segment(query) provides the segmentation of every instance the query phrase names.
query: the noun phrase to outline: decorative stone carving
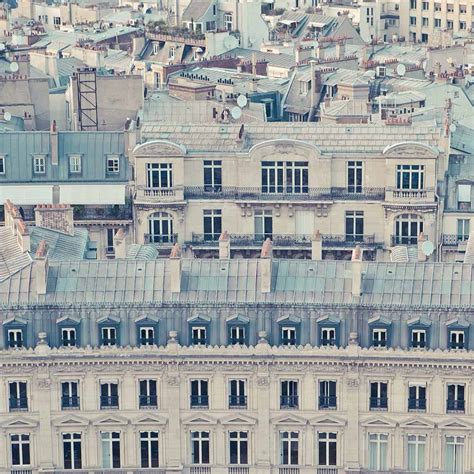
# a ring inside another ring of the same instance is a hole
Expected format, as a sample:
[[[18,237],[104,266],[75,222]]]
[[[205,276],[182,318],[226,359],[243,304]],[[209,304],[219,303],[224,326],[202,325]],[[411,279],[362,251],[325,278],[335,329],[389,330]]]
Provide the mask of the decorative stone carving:
[[[353,378],[348,378],[346,382],[348,387],[352,388],[356,388],[359,387],[359,379]]]
[[[270,385],[269,384],[269,377],[265,376],[258,376],[257,378],[257,382],[258,386],[262,386],[262,387]]]
[[[37,387],[42,390],[46,390],[50,388],[51,386],[51,379],[47,378],[41,378],[37,380]]]
[[[183,156],[186,152],[177,145],[173,146],[172,144],[160,143],[153,143],[155,144],[144,145],[138,149],[136,155],[139,156]]]
[[[180,379],[178,375],[169,375],[167,378],[167,382],[169,386],[178,386],[180,382]]]

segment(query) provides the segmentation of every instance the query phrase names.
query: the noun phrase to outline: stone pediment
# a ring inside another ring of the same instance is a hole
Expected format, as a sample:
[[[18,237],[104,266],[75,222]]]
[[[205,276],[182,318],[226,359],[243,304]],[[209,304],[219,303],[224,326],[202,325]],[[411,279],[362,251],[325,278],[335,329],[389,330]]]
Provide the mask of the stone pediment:
[[[281,416],[273,420],[272,421],[273,424],[282,425],[306,425],[307,421],[307,419],[294,415],[288,415],[284,416]]]
[[[473,426],[462,421],[457,419],[452,419],[444,423],[442,423],[438,426],[442,429],[453,430],[459,429],[460,430],[472,430]]]
[[[426,429],[430,429],[434,428],[434,424],[429,421],[424,419],[425,418],[413,418],[404,422],[399,425],[403,428],[413,428]]]
[[[168,421],[163,417],[155,415],[145,415],[136,419],[135,423],[145,425],[145,424],[154,425],[165,425]]]
[[[386,157],[401,158],[437,158],[437,151],[428,145],[422,143],[414,142],[404,142],[388,146],[384,149],[383,153]]]
[[[217,421],[209,416],[200,414],[199,415],[195,415],[191,416],[184,420],[183,419],[183,424],[187,424],[188,425],[190,424],[195,425],[210,424],[214,425],[217,424]]]
[[[379,417],[373,417],[360,424],[363,426],[366,427],[395,427],[396,423],[392,420],[386,417],[382,416],[377,416]]]
[[[255,425],[257,421],[257,420],[251,417],[245,415],[239,414],[237,415],[233,415],[226,417],[221,420],[221,424],[226,425]]]
[[[89,425],[89,420],[84,419],[75,415],[66,416],[54,421],[53,424],[56,426],[85,426]]]
[[[17,417],[5,422],[1,424],[0,427],[5,429],[16,428],[33,428],[38,426],[38,423],[34,420],[28,419],[30,418],[21,417]]]
[[[324,416],[320,416],[311,420],[309,424],[313,425],[333,427],[344,427],[346,424],[346,422],[336,417],[326,415]]]
[[[129,422],[127,420],[119,416],[113,415],[109,416],[107,416],[100,418],[93,422],[93,425],[125,425]]]
[[[161,156],[165,157],[184,156],[186,153],[186,149],[185,147],[166,140],[153,140],[143,144],[137,145],[133,151],[133,154],[138,157],[152,157]]]

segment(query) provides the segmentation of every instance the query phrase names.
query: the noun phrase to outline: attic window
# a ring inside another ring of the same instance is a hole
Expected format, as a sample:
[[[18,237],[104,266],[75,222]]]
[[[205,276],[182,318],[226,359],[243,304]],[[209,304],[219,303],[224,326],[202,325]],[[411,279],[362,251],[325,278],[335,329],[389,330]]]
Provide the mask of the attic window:
[[[300,94],[307,94],[311,89],[311,81],[300,81]]]
[[[70,156],[69,157],[69,172],[72,174],[80,174],[82,169],[81,162],[81,156],[79,155],[72,155]]]
[[[1,155],[0,156],[0,175],[4,175],[5,173],[5,156]]]
[[[158,55],[159,53],[159,43],[153,43],[153,55]]]
[[[33,170],[34,174],[45,174],[46,170],[46,159],[45,155],[35,155],[33,158]]]
[[[168,59],[170,60],[174,60],[175,58],[175,49],[177,48],[173,47],[170,47],[168,54]]]

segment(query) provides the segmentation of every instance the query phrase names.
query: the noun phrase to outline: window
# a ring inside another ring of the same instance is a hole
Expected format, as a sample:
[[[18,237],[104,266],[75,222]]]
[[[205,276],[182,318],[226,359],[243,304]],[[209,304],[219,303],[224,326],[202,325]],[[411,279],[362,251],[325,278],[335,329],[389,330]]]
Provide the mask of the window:
[[[148,243],[173,243],[177,240],[177,236],[173,234],[173,219],[171,215],[167,213],[163,212],[159,212],[151,215],[148,220],[149,226]]]
[[[415,472],[425,472],[425,462],[426,440],[426,435],[415,435],[409,434],[407,437],[407,450],[408,466],[407,464],[408,471]]]
[[[229,434],[229,463],[232,465],[248,465],[248,432],[242,431],[230,431]]]
[[[22,329],[8,329],[7,332],[8,347],[11,348],[19,348],[23,347],[24,344],[23,331]]]
[[[159,467],[159,434],[156,430],[151,432],[140,432],[140,445],[141,467],[144,468],[154,468]]]
[[[454,12],[454,4],[451,3],[450,5],[448,2],[447,7],[447,12],[450,13]]]
[[[100,388],[100,408],[102,409],[119,408],[118,383],[114,382],[108,382],[106,383],[101,383]]]
[[[297,327],[295,326],[282,326],[284,325],[280,326],[280,345],[284,345],[291,346],[297,345],[298,342],[297,337]]]
[[[241,325],[231,324],[233,325],[229,325],[229,344],[234,345],[245,345],[246,343],[246,327],[245,325]]]
[[[410,24],[411,26],[415,26],[416,24],[416,17],[410,16]]]
[[[247,408],[246,384],[246,380],[230,380],[229,385],[229,389],[230,393],[229,398],[229,408]]]
[[[423,1],[422,4],[422,10],[426,11],[429,10],[429,2],[427,1]]]
[[[424,190],[424,165],[397,165],[397,190]]]
[[[464,412],[465,408],[465,386],[462,384],[447,384],[447,412]]]
[[[69,156],[69,172],[72,174],[77,174],[81,173],[81,156],[79,155],[73,155]]]
[[[280,465],[298,465],[299,461],[299,433],[291,431],[284,431],[280,433]]]
[[[373,328],[372,331],[372,346],[377,347],[387,347],[388,343],[388,329],[386,328]]]
[[[63,327],[65,328],[61,328],[61,342],[62,346],[67,347],[71,347],[76,346],[76,330],[75,328],[71,328]]]
[[[417,245],[419,235],[423,232],[423,218],[415,214],[403,214],[395,219],[395,228],[394,245]]]
[[[224,26],[225,30],[230,31],[233,29],[233,24],[232,13],[228,13],[224,14]]]
[[[437,18],[435,18],[434,21],[434,26],[437,28],[441,28],[441,19]]]
[[[281,409],[297,409],[299,404],[298,389],[298,381],[290,380],[281,381],[281,385],[280,406]]]
[[[102,461],[102,467],[107,469],[114,468],[121,468],[120,453],[120,432],[101,432]]]
[[[155,331],[154,327],[142,326],[140,328],[139,326],[140,340],[140,345],[144,346],[153,345],[155,344]]]
[[[460,436],[446,436],[445,464],[444,473],[451,473],[460,474],[464,473],[464,437]]]
[[[446,27],[448,30],[452,30],[454,25],[454,22],[451,20],[447,20]]]
[[[320,345],[323,346],[332,346],[336,345],[336,336],[337,332],[335,327],[322,327],[320,331]]]
[[[470,219],[458,219],[457,222],[457,237],[458,241],[467,241],[469,237],[470,231]]]
[[[426,386],[418,384],[410,384],[409,388],[408,411],[426,411]]]
[[[204,160],[204,192],[222,192],[222,161],[218,160],[219,161]]]
[[[378,471],[386,471],[387,469],[388,436],[388,434],[378,433],[369,433],[368,458],[369,456],[368,463],[369,470]]]
[[[59,17],[55,17],[57,16],[53,17],[53,24],[56,25],[61,25],[61,18]]]
[[[204,241],[214,241],[218,240],[222,232],[222,211],[219,209],[213,209],[209,210],[203,210],[203,217]]]
[[[63,441],[63,461],[64,469],[82,469],[82,454],[81,437],[81,433],[63,433],[62,437]]]
[[[30,445],[30,434],[10,434],[11,454],[11,462],[12,466],[28,466],[31,464]]]
[[[337,433],[318,432],[318,466],[337,466]]]
[[[34,156],[33,161],[33,170],[34,174],[45,174],[46,170],[46,163],[45,156]]]
[[[417,348],[425,348],[427,345],[427,330],[425,329],[412,329],[411,332],[411,343],[412,347]]]
[[[440,12],[441,10],[441,3],[437,2],[434,4],[434,8],[435,12]]]
[[[387,390],[388,386],[387,382],[370,382],[370,403],[369,405],[371,410],[387,410],[388,406],[388,392]]]
[[[205,326],[192,326],[191,329],[191,344],[194,345],[205,345],[208,343],[207,334],[207,327]]]
[[[364,213],[361,211],[346,211],[345,216],[345,236],[346,242],[362,242],[364,235]]]
[[[170,60],[174,60],[175,58],[175,52],[176,48],[174,47],[170,47],[168,51],[168,59]]]
[[[268,238],[272,239],[273,228],[272,217],[272,210],[256,210],[254,214],[255,236],[255,240],[262,241]]]
[[[466,30],[466,28],[467,26],[465,21],[460,21],[459,24],[459,30]]]
[[[263,161],[261,165],[262,193],[308,193],[308,162],[285,162]]]
[[[117,329],[118,328],[114,327],[104,326],[106,327],[101,327],[101,344],[105,346],[113,346],[117,345]]]
[[[410,0],[410,9],[416,9],[417,7],[417,0]]]
[[[108,174],[115,174],[119,173],[120,169],[120,160],[119,156],[114,155],[110,155],[107,157],[106,164],[106,170]]]
[[[209,408],[208,382],[207,380],[192,380],[191,385],[190,408]]]
[[[157,384],[156,380],[148,379],[144,380],[139,380],[139,409],[152,408],[157,408],[158,405],[157,400]]]
[[[206,431],[192,431],[191,434],[191,463],[199,465],[202,464],[210,464],[210,433]]]
[[[362,161],[348,161],[347,166],[347,177],[348,193],[362,193],[363,179],[363,166]]]
[[[173,187],[172,164],[170,163],[146,163],[147,179],[147,188],[171,189]]]
[[[464,349],[466,346],[466,331],[463,329],[449,329],[449,348],[452,349]]]
[[[467,6],[465,5],[460,4],[459,7],[459,13],[462,14],[466,14],[467,12]]]
[[[15,411],[27,411],[28,407],[27,388],[27,382],[14,381],[16,382],[9,382],[9,408],[10,412]]]
[[[61,410],[79,409],[80,405],[80,400],[78,392],[78,382],[74,381],[67,381],[61,383]]]
[[[427,27],[429,26],[429,19],[424,17],[422,19],[422,26]]]
[[[4,156],[0,156],[0,174],[5,174],[6,170],[5,169],[5,158]]]
[[[336,381],[319,381],[319,409],[336,409],[337,405],[336,388]]]
[[[107,242],[106,247],[106,254],[110,255],[114,255],[115,251],[114,240],[116,232],[116,229],[112,228],[107,228],[106,231],[106,238]]]
[[[457,186],[458,204],[458,209],[461,210],[470,210],[471,208],[471,197],[472,191],[471,193],[472,186],[469,184],[458,184]]]

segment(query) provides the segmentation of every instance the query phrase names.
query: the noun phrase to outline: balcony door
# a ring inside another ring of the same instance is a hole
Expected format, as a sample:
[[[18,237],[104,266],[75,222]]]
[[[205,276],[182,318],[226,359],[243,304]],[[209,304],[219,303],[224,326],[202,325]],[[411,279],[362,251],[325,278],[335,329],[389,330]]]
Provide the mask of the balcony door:
[[[399,245],[413,245],[417,244],[420,233],[423,232],[423,218],[415,214],[403,214],[397,218],[395,222],[395,240],[394,244]]]
[[[169,243],[173,242],[173,219],[171,215],[163,212],[159,212],[154,214],[149,217],[149,243]]]

